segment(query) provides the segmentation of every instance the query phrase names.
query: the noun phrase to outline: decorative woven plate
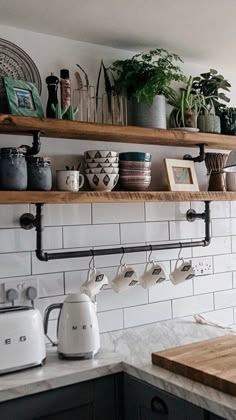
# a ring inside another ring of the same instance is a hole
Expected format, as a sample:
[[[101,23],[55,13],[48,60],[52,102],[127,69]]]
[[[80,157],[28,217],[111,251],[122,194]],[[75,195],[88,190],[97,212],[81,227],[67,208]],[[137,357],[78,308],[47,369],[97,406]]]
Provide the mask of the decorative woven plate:
[[[0,38],[0,107],[1,112],[6,112],[5,107],[6,107],[5,98],[5,91],[3,83],[1,77],[11,77],[15,79],[20,80],[31,82],[35,84],[40,94],[42,89],[42,84],[40,74],[34,62],[26,52],[16,45],[4,39]]]

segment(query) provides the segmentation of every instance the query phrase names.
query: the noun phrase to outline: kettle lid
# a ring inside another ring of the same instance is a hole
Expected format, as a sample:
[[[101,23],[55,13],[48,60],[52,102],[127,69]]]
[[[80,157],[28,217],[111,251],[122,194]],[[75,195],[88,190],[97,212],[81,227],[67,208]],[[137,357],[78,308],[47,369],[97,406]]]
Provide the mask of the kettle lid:
[[[90,298],[86,294],[78,293],[74,293],[76,294],[71,294],[66,297],[64,302],[67,303],[76,303],[87,302],[91,302]]]

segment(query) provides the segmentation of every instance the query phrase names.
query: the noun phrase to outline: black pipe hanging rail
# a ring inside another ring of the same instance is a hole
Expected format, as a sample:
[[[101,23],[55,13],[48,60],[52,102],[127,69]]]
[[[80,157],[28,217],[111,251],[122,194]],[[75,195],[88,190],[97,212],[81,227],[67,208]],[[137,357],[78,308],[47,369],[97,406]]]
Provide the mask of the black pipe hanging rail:
[[[205,209],[203,213],[198,213],[194,210],[191,209],[187,211],[186,218],[189,222],[193,222],[198,219],[204,220],[205,224],[205,238],[197,241],[178,242],[162,244],[126,247],[103,249],[93,249],[78,251],[52,252],[48,253],[43,250],[43,216],[42,212],[43,204],[36,204],[36,216],[29,213],[23,214],[20,219],[20,224],[22,228],[28,230],[34,227],[36,228],[36,256],[41,261],[57,260],[61,259],[102,256],[103,255],[119,254],[141,252],[153,250],[162,250],[184,248],[205,247],[210,244],[210,203],[205,200]]]

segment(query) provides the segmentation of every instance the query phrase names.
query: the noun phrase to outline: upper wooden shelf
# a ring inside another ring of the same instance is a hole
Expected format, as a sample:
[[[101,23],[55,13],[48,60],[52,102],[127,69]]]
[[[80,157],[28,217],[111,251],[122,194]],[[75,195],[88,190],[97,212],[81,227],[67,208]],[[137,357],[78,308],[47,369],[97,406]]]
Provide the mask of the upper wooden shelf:
[[[13,204],[30,203],[34,204],[39,203],[45,204],[82,203],[105,203],[138,202],[169,202],[192,201],[229,201],[236,200],[236,192],[173,192],[165,191],[157,192],[153,191],[143,192],[127,192],[123,191],[103,192],[97,192],[87,191],[75,193],[71,192],[49,191],[51,192],[11,191],[0,191],[0,204]]]
[[[28,135],[33,131],[41,131],[43,136],[55,138],[96,140],[99,141],[125,143],[147,144],[152,145],[174,146],[193,147],[199,144],[205,144],[210,148],[230,150],[236,148],[236,136],[229,136],[216,134],[200,133],[194,133],[177,130],[169,130],[146,128],[127,126],[120,126],[72,121],[61,120],[42,118],[25,117],[6,114],[0,114],[0,133]]]

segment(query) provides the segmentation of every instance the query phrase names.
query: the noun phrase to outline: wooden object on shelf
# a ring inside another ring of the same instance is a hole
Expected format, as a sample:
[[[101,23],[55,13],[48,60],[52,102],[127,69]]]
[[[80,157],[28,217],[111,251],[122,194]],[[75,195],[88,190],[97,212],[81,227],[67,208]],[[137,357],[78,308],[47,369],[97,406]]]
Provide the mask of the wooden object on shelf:
[[[38,203],[48,204],[47,203],[53,204],[68,203],[109,203],[116,202],[114,203],[129,202],[170,202],[193,201],[229,201],[236,200],[236,192],[173,192],[165,191],[157,192],[153,191],[137,192],[120,192],[116,191],[110,192],[89,191],[79,192],[70,192],[52,191],[48,192],[34,191],[0,191],[0,204]]]
[[[198,144],[205,144],[210,148],[230,150],[236,148],[236,137],[224,135],[203,133],[195,133],[178,130],[169,130],[153,128],[146,128],[130,126],[120,126],[101,124],[80,122],[74,121],[27,117],[18,116],[7,114],[0,114],[0,133],[28,135],[33,131],[41,131],[43,136],[48,137],[57,138],[89,140],[136,144],[171,146],[194,147]]]
[[[161,351],[156,353],[152,353],[152,362],[159,367],[166,369],[198,382],[234,396],[236,396],[236,371],[235,367],[236,359],[236,337],[232,335],[227,335],[225,336],[219,337],[187,345],[177,347],[172,349]]]

